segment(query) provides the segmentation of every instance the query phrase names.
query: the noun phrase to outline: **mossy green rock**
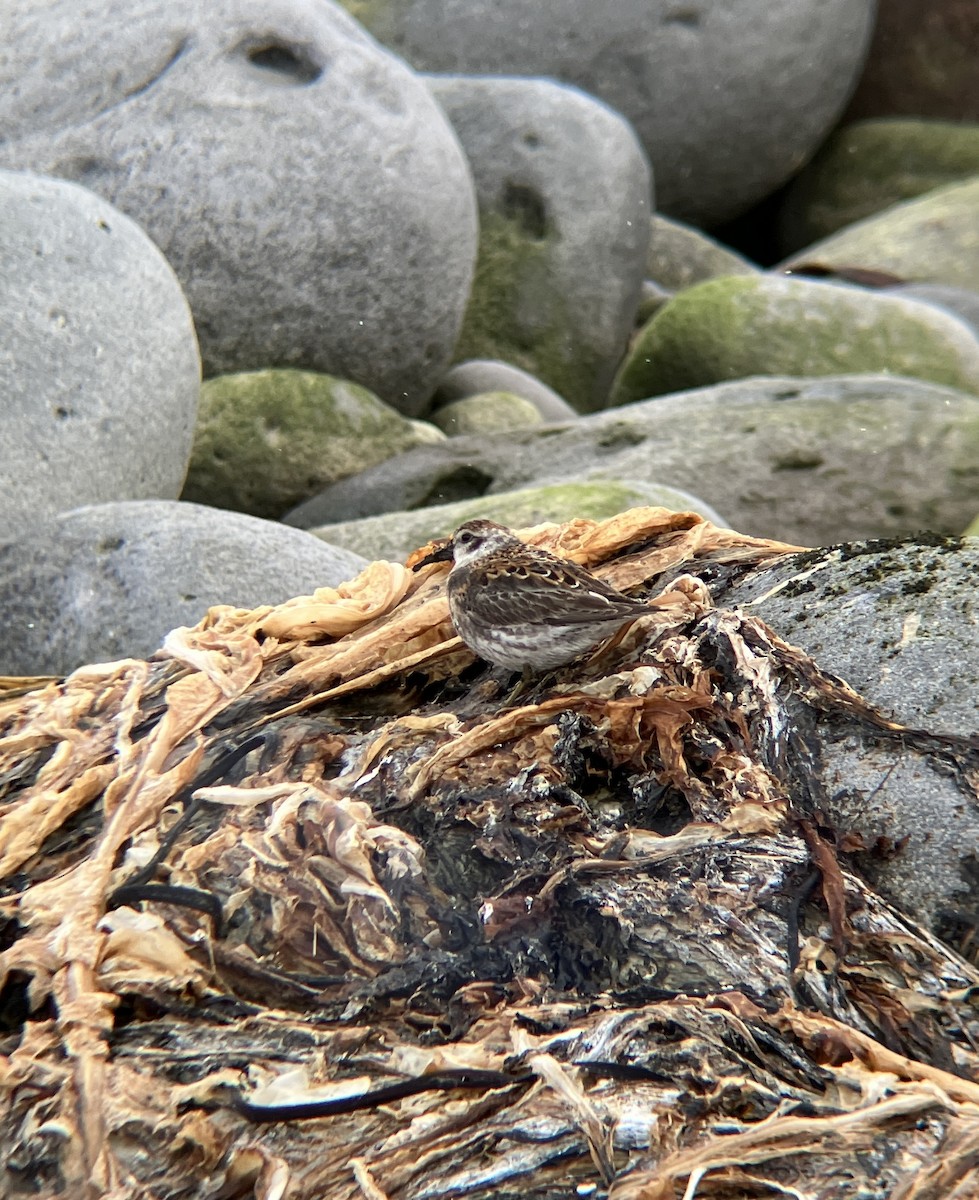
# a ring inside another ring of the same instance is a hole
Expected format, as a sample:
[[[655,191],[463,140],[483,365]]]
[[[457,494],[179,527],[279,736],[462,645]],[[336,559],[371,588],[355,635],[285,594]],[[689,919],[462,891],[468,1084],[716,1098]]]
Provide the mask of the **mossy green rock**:
[[[783,263],[783,268],[810,261],[830,268],[853,266],[889,272],[909,282],[930,282],[974,289],[979,278],[979,179],[978,175],[968,181],[934,190],[917,199],[899,204],[809,246]]]
[[[740,255],[693,227],[655,213],[651,219],[651,235],[646,264],[646,277],[667,291],[678,292],[715,277],[743,274],[757,274],[759,269]]]
[[[191,461],[182,499],[274,519],[322,488],[416,446],[445,439],[432,425],[407,419],[359,385],[327,375],[291,369],[272,369],[217,377],[203,384]]]
[[[786,251],[793,251],[897,204],[979,174],[979,124],[906,119],[866,120],[845,127],[832,136],[807,168],[797,177],[786,196],[780,216],[781,238]]]
[[[725,524],[715,511],[696,498],[678,489],[630,481],[592,481],[583,483],[570,482],[495,494],[477,499],[435,506],[408,512],[402,511],[317,527],[308,531],[333,545],[354,550],[365,557],[401,560],[413,549],[435,538],[447,536],[464,521],[476,518],[488,518],[514,528],[522,528],[550,521],[560,523],[578,518],[605,519],[636,506],[661,506],[677,511],[695,511],[719,524]]]
[[[720,382],[756,376],[794,375],[812,377],[858,373],[885,373],[922,379],[979,394],[979,342],[961,322],[935,307],[853,287],[769,275],[722,278],[681,292],[642,328],[613,388],[613,406]]]
[[[449,436],[461,436],[483,433],[497,433],[543,425],[543,418],[534,403],[511,392],[496,391],[480,393],[454,401],[440,408],[430,415],[430,422]]]

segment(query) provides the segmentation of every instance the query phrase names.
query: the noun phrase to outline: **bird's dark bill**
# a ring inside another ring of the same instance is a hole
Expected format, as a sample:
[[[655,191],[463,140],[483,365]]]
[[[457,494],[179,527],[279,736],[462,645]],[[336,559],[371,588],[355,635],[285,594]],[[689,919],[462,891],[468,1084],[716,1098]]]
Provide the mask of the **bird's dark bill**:
[[[452,543],[447,541],[445,544],[436,550],[431,552],[419,561],[413,565],[412,570],[416,572],[425,566],[440,562],[451,561],[453,557]]]

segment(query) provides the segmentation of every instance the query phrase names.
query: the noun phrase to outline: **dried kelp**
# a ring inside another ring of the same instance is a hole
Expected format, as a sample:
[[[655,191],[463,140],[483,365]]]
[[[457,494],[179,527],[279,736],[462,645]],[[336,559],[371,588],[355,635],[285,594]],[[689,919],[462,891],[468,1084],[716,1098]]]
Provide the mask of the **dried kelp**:
[[[603,1195],[617,1200],[765,1196],[961,1197],[979,1195],[979,971],[872,891],[847,865],[845,833],[825,826],[819,738],[827,727],[902,757],[934,758],[975,804],[979,757],[973,744],[897,726],[757,619],[713,605],[710,581],[794,548],[717,529],[694,515],[639,508],[603,523],[579,522],[526,535],[650,601],[648,613],[589,659],[541,678],[510,707],[502,705],[510,682],[484,666],[453,636],[443,592],[444,568],[375,563],[349,584],[269,609],[213,609],[196,628],[174,631],[155,660],[95,666],[23,691],[9,682],[0,704],[0,1142],[6,1149],[0,1192],[9,1195],[402,1198]]]

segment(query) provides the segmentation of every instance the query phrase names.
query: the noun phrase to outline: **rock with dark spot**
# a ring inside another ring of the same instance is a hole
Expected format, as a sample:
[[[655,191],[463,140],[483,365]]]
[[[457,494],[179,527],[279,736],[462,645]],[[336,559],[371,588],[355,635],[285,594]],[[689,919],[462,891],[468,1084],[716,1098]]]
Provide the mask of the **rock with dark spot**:
[[[717,224],[742,212],[782,183],[811,155],[835,121],[862,66],[873,23],[875,0],[694,0],[612,0],[587,4],[561,0],[345,0],[345,6],[380,39],[420,70],[546,77],[576,85],[607,102],[632,122],[655,168],[660,209],[698,224]]]
[[[247,516],[175,501],[135,501],[84,507],[42,521],[16,539],[0,543],[0,608],[4,613],[4,637],[0,655],[0,675],[65,674],[83,663],[151,655],[172,627],[196,624],[211,605],[226,604],[246,608],[275,603],[351,578],[366,564],[360,556],[328,544],[300,531]]]
[[[30,521],[80,504],[143,497],[176,498],[185,475],[198,403],[200,365],[192,318],[176,277],[159,251],[137,225],[99,197],[76,185],[32,175],[0,171],[0,395],[4,409],[0,434],[0,538],[15,536]]]
[[[651,181],[647,160],[629,125],[607,106],[573,88],[542,80],[431,76],[427,82],[457,132],[473,171],[480,214],[479,257],[471,296],[455,353],[458,358],[498,358],[529,370],[583,412],[604,407],[614,371],[632,330],[649,236]]]
[[[477,234],[475,202],[465,157],[430,92],[404,64],[382,50],[344,11],[324,0],[128,0],[124,19],[107,22],[105,7],[88,0],[8,0],[3,9],[4,56],[0,62],[0,166],[26,168],[83,182],[139,222],[168,257],[183,285],[196,320],[207,375],[288,365],[323,371],[361,383],[409,415],[420,410],[448,362],[470,289]]]

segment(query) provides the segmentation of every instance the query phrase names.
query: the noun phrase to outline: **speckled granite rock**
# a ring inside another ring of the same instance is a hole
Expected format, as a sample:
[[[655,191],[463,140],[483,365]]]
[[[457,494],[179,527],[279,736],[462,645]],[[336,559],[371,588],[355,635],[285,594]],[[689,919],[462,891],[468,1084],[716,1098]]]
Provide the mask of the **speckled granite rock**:
[[[202,388],[199,419],[183,499],[274,519],[324,487],[417,445],[442,441],[444,436],[433,425],[405,418],[366,389],[327,375],[284,369],[223,376],[207,381]]]
[[[345,0],[345,6],[387,45],[420,69],[549,77],[574,84],[606,101],[632,121],[655,167],[660,209],[698,223],[718,223],[743,211],[788,178],[812,152],[832,126],[862,66],[874,18],[874,0],[785,0],[776,6],[764,0],[715,0],[709,5],[678,4],[673,0],[611,0],[590,5],[564,0]]]
[[[116,499],[177,496],[185,475],[198,401],[200,365],[190,310],[169,264],[137,225],[100,198],[77,185],[32,175],[0,171],[0,398],[4,414],[0,430],[0,538],[16,535],[26,524],[67,507]]]
[[[637,336],[618,376],[612,398],[616,405],[708,384],[760,374],[812,376],[859,372],[886,372],[923,379],[979,393],[979,341],[963,323],[932,306],[850,286],[770,275],[723,277],[686,290],[657,312]]]
[[[362,558],[295,529],[237,514],[175,501],[135,501],[84,507],[43,520],[13,541],[0,542],[0,606],[4,613],[4,638],[0,650],[0,674],[64,674],[83,663],[152,655],[172,627],[196,624],[211,605],[226,604],[247,608],[274,603],[352,578],[365,564]]]
[[[722,527],[727,523],[708,506],[695,497],[675,489],[622,480],[584,483],[569,482],[536,488],[530,488],[409,512],[392,512],[364,519],[314,527],[310,532],[336,546],[343,546],[372,558],[403,560],[410,551],[434,538],[449,535],[461,522],[478,517],[490,518],[516,529],[551,521],[559,523],[577,518],[605,519],[632,507],[649,505],[669,508],[675,511],[695,511]]]
[[[427,88],[405,65],[381,50],[345,12],[325,0],[129,0],[114,20],[96,0],[5,0],[0,68],[0,166],[27,168],[83,182],[139,222],[168,257],[184,288],[196,319],[206,374],[294,365],[354,379],[411,416],[420,410],[449,360],[471,283],[478,228],[471,179],[458,143]]]
[[[937,189],[915,200],[901,203],[809,246],[782,263],[783,268],[805,262],[816,262],[827,267],[856,266],[889,272],[906,281],[940,283],[969,289],[974,288],[979,276],[979,182],[979,177],[965,182]]]
[[[456,358],[497,358],[531,371],[581,411],[590,411],[605,405],[613,374],[631,333],[649,235],[651,180],[647,160],[629,125],[605,105],[577,90],[545,80],[432,76],[427,81],[459,137],[472,168],[480,212],[479,252],[473,288],[455,352]]]

